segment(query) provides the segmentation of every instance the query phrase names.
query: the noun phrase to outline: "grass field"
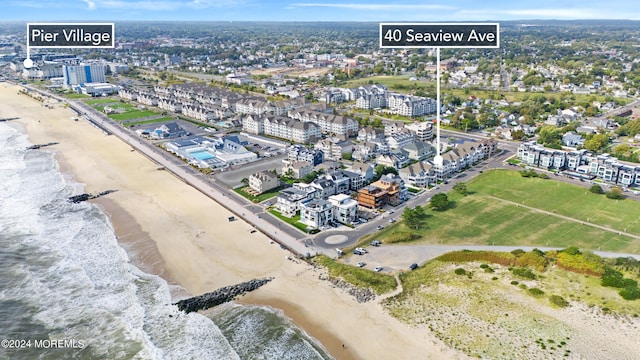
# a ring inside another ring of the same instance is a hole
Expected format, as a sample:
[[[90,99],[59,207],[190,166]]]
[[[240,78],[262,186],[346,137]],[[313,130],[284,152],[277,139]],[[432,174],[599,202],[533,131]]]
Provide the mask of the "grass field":
[[[603,230],[581,223],[585,221],[640,235],[640,204],[636,201],[628,199],[617,202],[600,195],[592,194],[584,188],[549,180],[522,178],[518,172],[506,170],[487,171],[467,184],[467,188],[473,194],[465,196],[449,192],[449,199],[453,201],[452,208],[442,212],[428,211],[424,228],[414,232],[419,236],[417,242],[468,245],[516,245],[564,247],[575,246],[585,249],[631,253],[640,253],[640,241],[617,233]],[[376,234],[377,239],[391,238],[396,233],[411,231],[400,221]],[[550,215],[519,206],[524,200],[524,205],[555,213]],[[569,216],[580,221],[573,221],[560,218],[554,214]]]
[[[100,98],[96,99],[90,99],[85,101],[85,103],[86,103],[93,106],[93,105],[100,104],[119,103],[120,103],[119,99],[115,98]]]
[[[75,93],[65,93],[64,96],[69,99],[81,99],[90,98],[90,96],[85,94]]]
[[[149,120],[133,122],[126,122],[124,125],[128,127],[130,126],[134,126],[151,124],[155,123],[171,121],[175,120],[175,118],[171,117],[162,117],[158,118]]]
[[[119,121],[130,120],[134,119],[147,117],[152,116],[159,115],[158,113],[150,110],[136,110],[132,111],[128,111],[120,114],[111,114],[107,116],[110,118]]]
[[[388,86],[390,90],[396,91],[400,93],[410,93],[420,89],[427,92],[431,91],[435,93],[435,82],[413,81],[409,80],[409,76],[374,76],[365,78],[347,81],[343,87],[355,87],[363,85],[367,85],[371,82],[374,84],[382,84]]]
[[[571,185],[556,181],[536,178],[522,178],[518,172],[506,170],[495,170],[487,173],[467,183],[469,190],[484,195],[492,195],[499,198],[520,203],[524,202],[525,205],[586,221],[635,234],[640,236],[640,203],[629,199],[620,201],[616,201],[590,192],[586,188]]]

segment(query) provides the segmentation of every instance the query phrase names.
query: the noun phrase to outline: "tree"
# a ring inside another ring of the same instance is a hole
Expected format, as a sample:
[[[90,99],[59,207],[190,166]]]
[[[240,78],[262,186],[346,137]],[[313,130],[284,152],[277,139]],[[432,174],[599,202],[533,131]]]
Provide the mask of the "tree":
[[[417,206],[413,209],[406,207],[402,216],[405,223],[408,227],[417,230],[422,226],[426,216],[422,207],[421,206]]]
[[[433,196],[430,201],[430,207],[435,210],[438,211],[442,211],[447,209],[449,205],[449,203],[448,196],[444,193],[438,193]]]
[[[468,193],[467,187],[465,183],[463,182],[459,182],[453,186],[453,189],[457,192],[463,195],[467,195]]]
[[[622,193],[622,189],[618,187],[615,187],[611,189],[606,195],[607,198],[612,199],[619,200],[624,198],[624,196]]]
[[[633,149],[627,144],[621,144],[613,149],[613,155],[618,158],[622,160],[626,160],[631,158],[633,154]]]
[[[540,143],[548,146],[561,143],[562,134],[558,128],[554,126],[544,126],[540,128],[539,135],[539,139],[538,139]]]
[[[398,175],[398,170],[393,167],[389,167],[379,164],[374,169],[375,174],[374,175],[374,181],[376,181],[380,179],[382,175],[385,175],[391,173]]]
[[[609,139],[607,135],[605,134],[596,134],[591,137],[591,139],[585,141],[584,145],[585,149],[589,150],[590,151],[597,151],[603,148],[608,143]]]
[[[604,191],[600,185],[596,184],[592,185],[589,190],[591,191],[590,192],[597,194],[603,194],[604,192]]]

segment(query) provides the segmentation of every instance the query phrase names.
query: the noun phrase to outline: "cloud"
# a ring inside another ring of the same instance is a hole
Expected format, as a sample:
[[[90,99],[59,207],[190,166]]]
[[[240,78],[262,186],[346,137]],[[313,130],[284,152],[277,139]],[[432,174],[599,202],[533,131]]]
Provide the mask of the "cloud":
[[[480,19],[504,19],[506,17],[514,19],[591,19],[614,18],[620,18],[619,14],[608,14],[600,10],[580,8],[555,8],[551,9],[513,9],[509,10],[497,9],[467,10],[460,10],[455,15],[463,18]]]
[[[288,7],[296,8],[297,7],[316,7],[335,8],[357,10],[365,10],[398,11],[434,10],[451,10],[456,8],[451,6],[435,4],[367,4],[345,3],[291,3]]]
[[[90,0],[81,0],[87,4],[88,9],[93,10],[95,9],[96,5],[94,1]]]

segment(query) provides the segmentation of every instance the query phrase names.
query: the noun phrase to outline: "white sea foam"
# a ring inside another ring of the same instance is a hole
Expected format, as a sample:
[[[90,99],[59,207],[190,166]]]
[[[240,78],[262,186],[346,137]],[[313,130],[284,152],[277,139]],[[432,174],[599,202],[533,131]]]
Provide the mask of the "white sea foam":
[[[12,331],[29,332],[29,326],[45,328],[50,338],[83,340],[92,356],[104,358],[176,359],[191,358],[224,359],[240,359],[215,323],[201,315],[180,313],[172,304],[169,287],[163,279],[143,272],[131,264],[125,251],[118,245],[113,228],[105,214],[96,206],[88,202],[76,204],[67,203],[66,198],[78,191],[78,184],[67,184],[59,171],[51,153],[39,150],[24,150],[29,144],[26,137],[10,126],[0,123],[0,184],[0,247],[1,267],[10,277],[0,285],[0,300],[7,304],[26,304],[30,323]],[[2,323],[12,319],[0,319],[0,328],[9,329],[9,324]]]

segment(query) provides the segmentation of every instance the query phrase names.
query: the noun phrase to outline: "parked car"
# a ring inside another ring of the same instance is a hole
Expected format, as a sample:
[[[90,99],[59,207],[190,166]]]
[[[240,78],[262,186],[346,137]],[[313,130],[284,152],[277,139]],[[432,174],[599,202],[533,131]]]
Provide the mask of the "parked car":
[[[374,270],[377,272],[379,272],[383,270],[383,267],[381,266],[376,266]]]
[[[385,228],[381,225],[378,225],[377,228],[377,230],[381,230]]]
[[[359,249],[354,249],[353,252],[353,254],[360,255],[364,255],[365,253],[365,252]]]
[[[369,252],[365,249],[360,247],[359,247],[354,250],[356,250],[360,252],[365,253],[365,254]]]
[[[377,240],[373,240],[371,243],[371,245],[376,247],[381,245],[381,241]]]
[[[367,264],[365,263],[361,261],[357,263],[358,267],[363,267]]]
[[[414,270],[418,268],[418,264],[416,263],[412,263],[409,267],[410,270]]]

